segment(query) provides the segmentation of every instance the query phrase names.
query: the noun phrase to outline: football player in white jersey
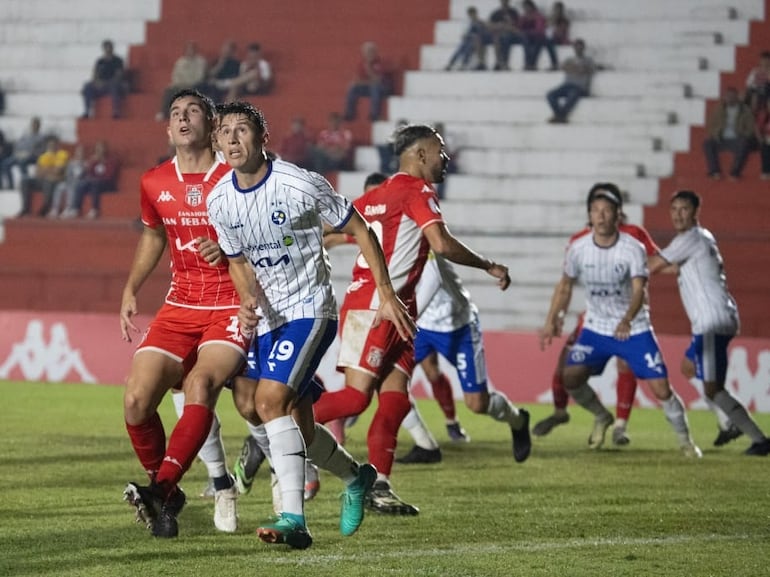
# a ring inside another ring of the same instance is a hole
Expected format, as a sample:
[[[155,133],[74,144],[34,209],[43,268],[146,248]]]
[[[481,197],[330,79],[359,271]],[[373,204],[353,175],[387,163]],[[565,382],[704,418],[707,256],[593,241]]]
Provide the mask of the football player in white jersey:
[[[440,354],[454,366],[460,381],[466,406],[476,414],[489,414],[493,419],[509,424],[513,439],[513,454],[516,462],[524,462],[529,456],[531,449],[528,411],[521,409],[516,409],[503,393],[488,389],[486,367],[482,335],[477,308],[452,264],[441,256],[430,253],[417,288],[418,333],[415,339],[415,361],[420,363],[432,354]],[[409,453],[396,461],[403,463],[437,462],[441,458],[437,448],[421,446],[420,441],[424,444],[426,427],[414,406],[402,424],[412,435],[416,443]],[[523,416],[524,424],[520,425],[519,414]]]
[[[560,314],[568,309],[574,284],[580,282],[585,288],[587,310],[583,329],[569,352],[563,375],[565,387],[576,402],[596,416],[594,427],[588,445],[596,450],[602,446],[607,430],[614,421],[613,415],[606,409],[588,383],[589,377],[602,371],[611,356],[623,357],[637,377],[647,381],[650,389],[662,405],[665,415],[675,432],[683,455],[690,457],[701,457],[702,453],[692,440],[682,401],[671,387],[667,377],[667,370],[650,322],[649,311],[645,301],[645,290],[648,274],[647,259],[643,245],[631,236],[619,231],[621,199],[617,193],[617,186],[610,183],[597,183],[593,188],[589,211],[592,232],[574,241],[567,250],[562,277],[555,287],[549,311],[540,336],[542,345],[549,344],[560,329]]]
[[[279,482],[283,509],[279,518],[258,528],[258,536],[267,543],[286,543],[294,548],[306,548],[313,542],[305,522],[303,497],[305,480],[306,439],[312,445],[314,432],[312,407],[307,403],[313,375],[337,330],[337,306],[331,281],[329,260],[322,243],[324,222],[355,237],[375,277],[381,305],[376,312],[376,322],[388,319],[403,339],[410,339],[415,331],[414,321],[394,290],[378,239],[349,200],[336,193],[321,175],[304,170],[288,162],[267,159],[264,149],[269,137],[263,113],[244,101],[220,106],[218,145],[233,170],[222,178],[208,198],[209,217],[216,230],[222,250],[228,256],[230,274],[240,297],[239,321],[244,328],[257,332],[254,347],[256,362],[249,379],[236,379],[234,394],[241,414],[244,400],[237,381],[258,381],[251,399],[246,399],[265,426],[273,464]],[[348,507],[363,515],[363,498],[375,479],[377,470],[367,465]],[[306,407],[299,424],[292,418],[293,409]],[[342,525],[346,517],[344,500]]]
[[[713,234],[698,223],[701,198],[694,191],[680,190],[673,195],[670,205],[670,213],[676,235],[668,246],[650,260],[650,272],[657,272],[674,263],[678,268],[678,284],[682,302],[691,324],[692,339],[682,362],[682,373],[690,379],[693,375],[702,381],[705,396],[728,416],[732,424],[751,439],[752,443],[744,454],[766,457],[770,452],[770,441],[756,424],[743,404],[725,388],[728,358],[728,345],[739,330],[739,317],[736,302],[728,290],[722,258]]]

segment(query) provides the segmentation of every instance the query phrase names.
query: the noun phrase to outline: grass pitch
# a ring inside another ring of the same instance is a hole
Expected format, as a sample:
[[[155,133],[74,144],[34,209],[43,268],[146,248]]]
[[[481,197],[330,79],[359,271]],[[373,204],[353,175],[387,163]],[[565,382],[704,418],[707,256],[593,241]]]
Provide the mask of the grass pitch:
[[[504,426],[459,407],[459,418],[472,437],[470,445],[449,445],[439,410],[432,400],[419,405],[443,448],[444,462],[434,465],[395,465],[392,477],[396,493],[422,508],[419,517],[405,518],[368,514],[358,534],[344,539],[338,531],[340,481],[322,472],[322,490],[305,510],[315,544],[305,552],[263,544],[255,537],[254,528],[271,513],[268,470],[261,470],[251,494],[239,500],[240,530],[234,535],[217,534],[212,522],[213,502],[196,497],[207,481],[205,469],[197,462],[183,481],[189,503],[180,516],[180,538],[171,541],[153,539],[147,530],[133,522],[132,510],[120,499],[127,480],[145,481],[122,424],[122,388],[81,385],[36,384],[0,381],[0,390],[5,408],[0,419],[0,576],[308,576],[312,577],[383,576],[770,576],[770,460],[741,455],[749,442],[744,437],[721,449],[711,447],[717,428],[711,413],[690,412],[694,437],[706,454],[699,462],[680,457],[673,434],[659,410],[635,410],[630,421],[630,447],[589,452],[586,441],[593,420],[580,408],[571,407],[572,421],[535,442],[531,458],[521,466],[512,461],[510,435]],[[225,392],[218,407],[230,461],[237,455],[246,430]],[[366,415],[349,432],[348,448],[358,459],[366,459]],[[168,433],[175,419],[169,399],[161,406]],[[533,422],[551,412],[548,406],[531,406]],[[402,432],[398,454],[409,450],[412,441]],[[770,432],[770,415],[757,415],[760,425]]]

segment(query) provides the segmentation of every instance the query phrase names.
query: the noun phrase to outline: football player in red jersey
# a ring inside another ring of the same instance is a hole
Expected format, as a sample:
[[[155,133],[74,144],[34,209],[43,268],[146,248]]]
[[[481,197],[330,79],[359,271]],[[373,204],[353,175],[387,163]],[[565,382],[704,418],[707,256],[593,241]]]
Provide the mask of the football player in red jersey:
[[[340,350],[337,366],[345,375],[345,387],[339,391],[323,394],[314,407],[316,420],[322,423],[359,414],[367,408],[374,392],[378,391],[378,407],[368,433],[369,461],[378,469],[378,479],[370,495],[368,506],[377,511],[390,514],[415,515],[420,511],[414,506],[404,502],[392,491],[389,481],[399,427],[411,407],[407,389],[415,362],[413,341],[401,339],[391,323],[372,324],[378,304],[375,281],[365,262],[359,257],[353,269],[353,277],[340,312]],[[429,249],[456,263],[484,270],[496,279],[502,291],[508,288],[510,279],[507,267],[489,260],[469,248],[450,233],[442,218],[434,185],[444,180],[449,160],[441,135],[431,126],[419,124],[400,127],[394,136],[394,152],[399,158],[399,172],[353,202],[379,237],[386,257],[393,287],[415,315],[415,287],[424,267]],[[504,414],[514,430],[528,433],[528,414],[509,403],[493,407],[491,403],[484,411]]]
[[[251,338],[242,335],[237,316],[240,301],[228,273],[228,264],[220,255],[215,231],[208,221],[205,198],[216,183],[231,168],[216,157],[211,140],[216,118],[213,101],[194,90],[182,90],[174,96],[170,105],[167,132],[176,154],[173,158],[146,172],[141,179],[141,217],[144,226],[122,296],[120,319],[122,338],[128,342],[139,329],[132,319],[138,312],[137,293],[160,261],[167,244],[170,252],[172,280],[165,301],[142,337],[134,356],[124,395],[124,414],[127,431],[137,457],[150,478],[149,487],[129,482],[123,496],[137,509],[137,519],[144,521],[156,537],[175,537],[178,533],[177,517],[186,499],[177,484],[191,465],[211,430],[217,398],[224,383],[238,371],[245,361]],[[165,392],[181,383],[185,396],[185,407],[168,440],[157,410]],[[231,493],[231,524],[235,522],[234,502],[237,493],[228,474],[220,481],[231,486],[214,488]]]

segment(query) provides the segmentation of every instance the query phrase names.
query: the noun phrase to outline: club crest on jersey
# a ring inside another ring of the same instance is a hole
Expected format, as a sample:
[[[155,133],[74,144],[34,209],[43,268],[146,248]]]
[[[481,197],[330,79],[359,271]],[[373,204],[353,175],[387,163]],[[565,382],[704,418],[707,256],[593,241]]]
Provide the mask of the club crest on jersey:
[[[373,347],[368,350],[367,356],[367,363],[373,368],[378,368],[383,363],[384,352],[381,348]]]
[[[286,220],[286,213],[281,210],[274,210],[271,215],[271,221],[275,224],[280,226],[284,224]]]
[[[198,184],[194,185],[186,185],[186,189],[185,204],[192,207],[197,207],[201,205],[203,201],[203,190],[202,185]]]

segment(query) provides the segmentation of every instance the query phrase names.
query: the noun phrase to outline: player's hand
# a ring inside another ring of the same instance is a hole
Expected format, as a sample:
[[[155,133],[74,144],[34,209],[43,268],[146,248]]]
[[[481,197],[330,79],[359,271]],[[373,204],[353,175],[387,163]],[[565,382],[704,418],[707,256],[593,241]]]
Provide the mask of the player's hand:
[[[258,324],[260,318],[256,311],[257,305],[256,298],[251,298],[241,302],[237,316],[240,324],[242,333],[247,336],[253,334]]]
[[[624,318],[620,321],[616,327],[614,334],[615,338],[622,341],[628,340],[630,336],[631,329],[630,322]]]
[[[131,331],[138,333],[140,333],[140,329],[132,322],[132,317],[138,313],[135,296],[131,295],[129,296],[124,296],[120,311],[120,323],[122,339],[127,342],[132,342]]]
[[[223,257],[222,252],[217,242],[212,239],[203,237],[196,238],[197,249],[201,257],[211,266],[218,266],[222,261]]]
[[[398,296],[394,292],[391,295],[383,299],[376,313],[372,326],[377,327],[383,319],[388,320],[394,324],[402,340],[408,340],[413,339],[417,331],[416,323],[410,314],[407,308]]]
[[[494,263],[487,269],[487,273],[494,277],[498,279],[497,283],[501,290],[505,290],[509,287],[511,283],[511,279],[509,273],[508,267],[497,263]]]
[[[561,331],[563,324],[563,319],[558,319],[553,322],[548,322],[538,331],[538,335],[541,351],[543,351],[552,344],[553,338],[561,335]]]

